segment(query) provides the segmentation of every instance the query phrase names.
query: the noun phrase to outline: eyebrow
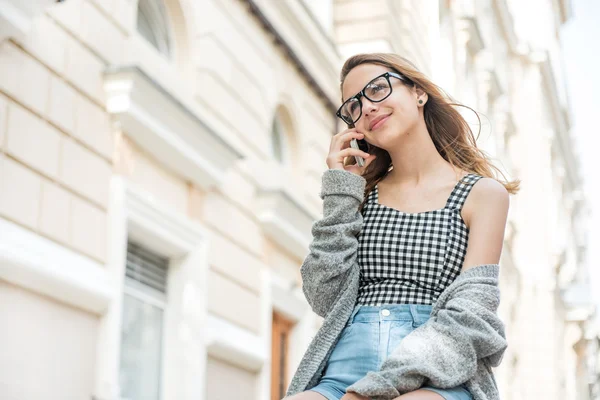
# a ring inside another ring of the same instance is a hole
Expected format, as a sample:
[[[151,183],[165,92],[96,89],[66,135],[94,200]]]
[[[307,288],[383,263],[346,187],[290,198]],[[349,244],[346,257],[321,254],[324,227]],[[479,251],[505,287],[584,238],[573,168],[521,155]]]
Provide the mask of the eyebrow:
[[[375,78],[371,78],[364,86],[363,85],[359,92],[357,92],[351,96],[345,99],[342,96],[342,104],[351,98],[356,97],[360,92],[361,91]]]
[[[346,102],[349,99],[355,97],[370,83],[375,79],[379,77],[387,72],[391,72],[390,71],[386,71],[386,72],[380,74],[372,78],[362,87],[360,91],[349,97],[345,99],[342,96],[342,104]]]

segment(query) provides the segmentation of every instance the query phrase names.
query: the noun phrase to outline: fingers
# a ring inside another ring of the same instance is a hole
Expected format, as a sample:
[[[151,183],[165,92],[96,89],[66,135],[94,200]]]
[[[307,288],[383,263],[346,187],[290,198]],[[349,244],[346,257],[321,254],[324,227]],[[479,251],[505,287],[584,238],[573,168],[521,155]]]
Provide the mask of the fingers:
[[[349,142],[353,139],[358,139],[356,140],[364,139],[364,134],[357,132],[354,128],[349,130],[343,131],[335,135],[332,140],[332,151],[334,146],[340,149],[344,149],[349,146]]]
[[[359,140],[364,139],[364,135],[356,131],[354,127],[343,131],[333,136],[331,142],[329,152],[326,161],[327,164],[330,169],[343,169],[344,165],[344,158],[351,156],[359,156],[364,158],[368,158],[368,154],[358,149],[354,149],[350,146],[350,142],[353,138]]]
[[[365,152],[358,149],[355,149],[351,147],[349,147],[342,150],[338,153],[340,157],[358,156],[363,158],[366,159],[371,156],[370,154]]]

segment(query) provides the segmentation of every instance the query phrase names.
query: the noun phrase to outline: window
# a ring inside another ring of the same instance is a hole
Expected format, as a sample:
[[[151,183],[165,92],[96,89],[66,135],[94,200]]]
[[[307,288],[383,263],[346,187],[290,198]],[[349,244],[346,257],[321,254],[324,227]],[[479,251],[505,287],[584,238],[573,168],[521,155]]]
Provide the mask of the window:
[[[285,152],[286,145],[285,140],[285,133],[279,116],[276,116],[273,121],[271,133],[272,153],[274,159],[283,164],[286,161]]]
[[[287,107],[283,105],[279,105],[275,110],[270,135],[271,155],[274,160],[286,167],[291,167],[295,165],[296,161],[296,155],[291,151],[296,148],[296,140],[294,132],[294,124]]]
[[[166,10],[162,0],[139,0],[138,4],[137,23],[137,29],[140,34],[161,53],[167,56],[171,55],[171,46],[168,21]]]
[[[287,387],[288,377],[288,369],[287,371],[289,340],[293,323],[278,313],[273,313],[272,331],[271,376],[271,400],[277,400],[282,399],[285,395]]]
[[[163,324],[163,319],[166,303],[166,290],[168,267],[168,259],[154,253],[130,241],[127,248],[127,256],[125,276],[122,326],[121,335],[121,352],[119,381],[121,390],[121,398],[129,400],[160,400],[162,374],[162,347],[164,333]]]

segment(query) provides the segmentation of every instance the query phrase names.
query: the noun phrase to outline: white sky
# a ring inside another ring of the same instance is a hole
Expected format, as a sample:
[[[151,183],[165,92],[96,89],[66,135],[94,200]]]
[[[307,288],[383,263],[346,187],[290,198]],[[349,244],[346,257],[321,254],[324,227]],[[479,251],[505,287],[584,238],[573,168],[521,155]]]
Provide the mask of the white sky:
[[[573,120],[573,128],[572,132],[576,148],[576,152],[580,155],[581,169],[588,204],[592,212],[588,227],[589,237],[587,262],[592,282],[592,291],[596,304],[600,305],[600,270],[598,263],[600,256],[600,249],[598,245],[600,241],[600,154],[599,150],[600,140],[600,8],[600,0],[573,0],[573,17],[565,26],[562,32],[563,55],[571,109]]]

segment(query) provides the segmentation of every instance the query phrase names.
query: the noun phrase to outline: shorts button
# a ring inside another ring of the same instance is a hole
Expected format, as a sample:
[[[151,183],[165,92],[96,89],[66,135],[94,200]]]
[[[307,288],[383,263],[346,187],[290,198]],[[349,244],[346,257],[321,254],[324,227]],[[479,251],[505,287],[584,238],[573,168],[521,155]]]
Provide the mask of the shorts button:
[[[381,311],[381,314],[384,316],[388,316],[390,315],[390,311],[386,309],[385,309]]]

